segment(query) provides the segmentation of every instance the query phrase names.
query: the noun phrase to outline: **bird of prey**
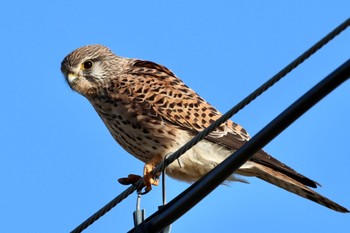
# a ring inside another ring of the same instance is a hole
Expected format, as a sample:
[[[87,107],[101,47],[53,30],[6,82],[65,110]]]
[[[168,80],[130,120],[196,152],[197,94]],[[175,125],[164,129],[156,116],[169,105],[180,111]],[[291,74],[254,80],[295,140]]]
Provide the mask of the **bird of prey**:
[[[145,163],[144,170],[144,179],[146,190],[150,190],[152,184],[157,186],[158,180],[152,176],[152,169],[163,160],[165,156],[175,151],[220,117],[221,113],[202,98],[167,68],[161,65],[148,61],[126,58],[115,55],[109,48],[101,45],[87,45],[79,48],[67,55],[61,63],[61,70],[71,88],[88,99],[93,106],[116,141],[129,153]],[[246,130],[239,125],[231,121],[227,121],[166,168],[166,174],[176,179],[191,182],[198,180],[251,138]],[[318,183],[300,174],[271,156],[262,149],[226,180],[245,182],[240,176],[254,176],[300,196],[339,212],[350,212],[347,209],[312,190],[317,187]]]

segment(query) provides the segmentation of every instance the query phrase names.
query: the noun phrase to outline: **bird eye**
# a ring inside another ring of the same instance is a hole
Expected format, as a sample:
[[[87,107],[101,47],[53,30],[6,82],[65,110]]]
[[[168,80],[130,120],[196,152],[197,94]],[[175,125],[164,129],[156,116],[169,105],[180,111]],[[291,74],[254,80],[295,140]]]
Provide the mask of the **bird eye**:
[[[88,60],[82,63],[82,68],[86,70],[91,69],[93,65],[93,62],[90,60]]]

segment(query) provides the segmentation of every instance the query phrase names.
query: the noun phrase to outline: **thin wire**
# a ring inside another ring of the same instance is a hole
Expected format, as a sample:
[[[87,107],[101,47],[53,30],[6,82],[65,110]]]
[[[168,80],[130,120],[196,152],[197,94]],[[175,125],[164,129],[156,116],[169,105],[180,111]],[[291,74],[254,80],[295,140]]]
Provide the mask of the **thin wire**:
[[[223,115],[206,129],[202,131],[196,136],[162,162],[153,170],[153,174],[159,174],[163,170],[171,163],[195,145],[201,140],[208,135],[217,127],[226,121],[243,108],[268,89],[307,59],[326,44],[343,31],[350,25],[350,18],[345,21],[314,45],[274,76],[258,88],[252,93]],[[77,227],[70,233],[79,233],[81,232],[113,208],[136,190],[139,190],[144,187],[143,178],[135,184],[131,186],[107,204]]]

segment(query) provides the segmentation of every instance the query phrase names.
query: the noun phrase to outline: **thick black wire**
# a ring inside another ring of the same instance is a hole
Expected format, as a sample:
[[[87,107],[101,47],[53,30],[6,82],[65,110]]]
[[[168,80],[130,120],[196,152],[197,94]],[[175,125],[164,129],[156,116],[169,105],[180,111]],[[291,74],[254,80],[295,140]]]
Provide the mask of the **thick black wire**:
[[[200,132],[200,133],[171,155],[153,170],[153,175],[158,174],[164,170],[168,165],[174,161],[208,135],[217,127],[226,121],[243,108],[285,76],[317,51],[347,28],[350,24],[350,18],[349,18],[341,24],[296,59],[258,88],[252,93],[223,115],[206,129]],[[131,186],[107,204],[77,227],[70,233],[79,233],[91,225],[97,220],[136,190],[138,190],[144,187],[143,180],[139,180],[135,185]]]

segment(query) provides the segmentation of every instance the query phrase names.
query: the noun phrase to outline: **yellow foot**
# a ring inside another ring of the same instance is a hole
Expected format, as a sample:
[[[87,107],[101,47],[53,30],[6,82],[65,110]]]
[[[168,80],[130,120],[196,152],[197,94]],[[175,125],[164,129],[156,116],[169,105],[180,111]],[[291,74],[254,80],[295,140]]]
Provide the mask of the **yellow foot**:
[[[162,161],[162,157],[160,156],[155,156],[155,157],[145,164],[144,168],[143,179],[145,187],[145,191],[144,194],[149,192],[152,188],[152,184],[153,185],[157,186],[159,183],[158,177],[159,177],[161,173],[154,175],[152,173],[153,170],[156,166],[158,164]],[[124,185],[136,184],[136,182],[140,180],[142,176],[131,174],[127,176],[129,177],[118,179],[118,182]],[[139,192],[142,190],[138,190]]]
[[[145,191],[147,192],[151,191],[152,187],[152,185],[158,186],[159,182],[158,178],[160,174],[160,173],[155,175],[157,176],[155,178],[153,174],[152,173],[153,169],[155,168],[155,164],[150,163],[146,163],[144,167],[144,183],[146,187],[145,186]]]

